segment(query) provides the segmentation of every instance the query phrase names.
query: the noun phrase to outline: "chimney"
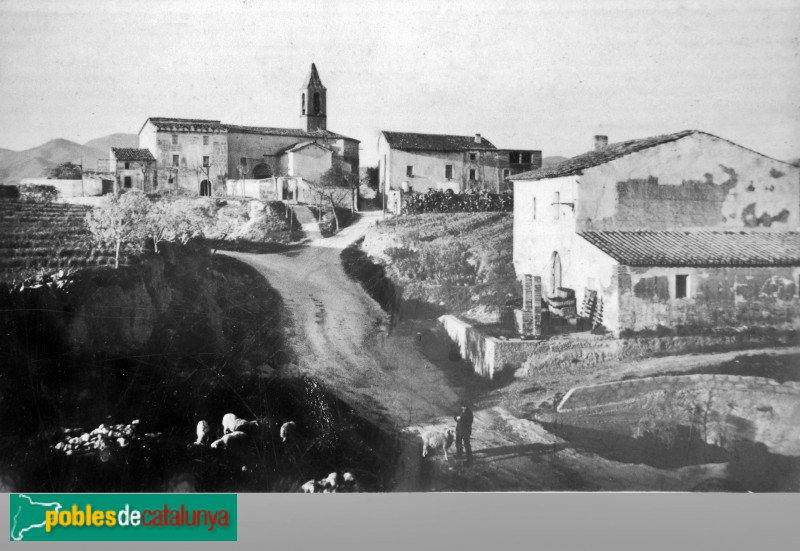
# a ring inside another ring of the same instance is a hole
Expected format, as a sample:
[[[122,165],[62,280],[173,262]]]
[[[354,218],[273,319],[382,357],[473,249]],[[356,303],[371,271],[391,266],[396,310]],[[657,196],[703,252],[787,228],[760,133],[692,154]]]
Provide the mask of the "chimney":
[[[601,150],[607,147],[608,143],[608,137],[604,135],[594,135],[595,145],[595,150]]]
[[[482,143],[481,133],[476,133],[475,136],[474,140],[476,144],[478,144]]]

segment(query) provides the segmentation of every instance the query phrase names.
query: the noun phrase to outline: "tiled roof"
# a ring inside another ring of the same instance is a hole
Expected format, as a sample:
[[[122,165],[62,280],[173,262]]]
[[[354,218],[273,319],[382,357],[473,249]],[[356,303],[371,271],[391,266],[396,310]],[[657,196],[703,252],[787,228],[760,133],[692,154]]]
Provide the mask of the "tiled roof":
[[[111,148],[115,158],[119,161],[154,161],[156,160],[152,154],[148,149],[128,148]]]
[[[481,143],[475,143],[475,136],[467,136],[447,135],[414,133],[383,131],[386,141],[392,148],[402,150],[452,151],[487,150],[496,150],[495,146],[485,138],[481,138]]]
[[[293,129],[269,127],[241,126],[229,124],[225,126],[229,132],[253,134],[274,135],[308,138],[314,138],[345,139],[355,141],[359,141],[330,131],[324,130],[307,131],[300,129]]]
[[[219,120],[191,119],[152,117],[148,119],[159,131],[180,132],[225,132],[225,125],[222,125]]]
[[[800,266],[800,232],[713,231],[693,230],[689,231],[596,231],[580,232],[579,235],[623,265],[634,266],[710,267],[717,266]]]
[[[697,130],[686,130],[678,132],[636,140],[631,140],[609,144],[602,149],[590,151],[580,155],[573,157],[551,167],[543,168],[515,175],[512,180],[535,180],[579,174],[584,169],[603,164],[620,157],[662,144],[674,141],[698,132]]]

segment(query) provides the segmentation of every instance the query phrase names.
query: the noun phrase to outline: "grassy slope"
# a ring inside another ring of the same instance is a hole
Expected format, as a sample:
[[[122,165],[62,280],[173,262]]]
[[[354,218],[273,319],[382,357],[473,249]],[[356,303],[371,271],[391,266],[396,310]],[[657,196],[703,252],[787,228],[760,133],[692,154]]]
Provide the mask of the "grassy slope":
[[[449,311],[464,311],[477,306],[495,306],[504,304],[520,293],[512,262],[512,215],[508,213],[459,213],[455,214],[426,214],[405,216],[378,224],[364,242],[364,248],[367,253],[386,260],[388,277],[403,288],[403,300],[417,300],[440,306]]]

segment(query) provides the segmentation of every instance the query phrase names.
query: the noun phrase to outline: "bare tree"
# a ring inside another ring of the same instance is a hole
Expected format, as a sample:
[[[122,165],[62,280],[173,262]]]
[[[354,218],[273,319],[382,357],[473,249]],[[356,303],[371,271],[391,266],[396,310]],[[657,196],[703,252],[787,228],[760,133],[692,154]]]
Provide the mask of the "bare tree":
[[[146,237],[146,219],[151,206],[150,201],[141,193],[137,191],[131,191],[119,197],[112,195],[105,196],[103,203],[91,211],[87,217],[87,224],[95,241],[101,244],[114,247],[115,253],[115,268],[119,268],[119,260],[121,248],[125,246],[135,249],[140,249],[142,243]]]

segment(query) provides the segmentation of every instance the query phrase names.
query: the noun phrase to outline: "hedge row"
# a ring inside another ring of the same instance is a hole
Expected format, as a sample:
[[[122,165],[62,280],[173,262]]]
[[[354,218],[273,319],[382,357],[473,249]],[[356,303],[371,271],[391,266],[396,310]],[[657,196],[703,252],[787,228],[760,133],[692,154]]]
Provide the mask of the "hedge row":
[[[449,190],[429,190],[425,193],[406,196],[402,208],[402,214],[441,213],[464,212],[513,212],[513,193],[509,191],[500,193],[493,193],[486,191],[471,192],[459,194]]]

